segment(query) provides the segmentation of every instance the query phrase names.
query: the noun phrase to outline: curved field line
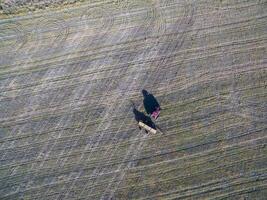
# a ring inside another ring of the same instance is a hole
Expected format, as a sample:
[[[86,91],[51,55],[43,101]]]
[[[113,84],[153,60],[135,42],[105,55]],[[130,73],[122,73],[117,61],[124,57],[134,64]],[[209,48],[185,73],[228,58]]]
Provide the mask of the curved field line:
[[[5,53],[6,52],[9,52],[10,50],[15,51],[23,47],[27,41],[27,37],[26,32],[21,24],[17,22],[10,22],[8,23],[0,24],[0,49],[4,48]],[[13,43],[6,45],[2,43],[4,43],[9,40],[14,42],[11,42]]]
[[[28,37],[26,32],[22,25],[18,22],[7,22],[9,23],[4,23],[0,24],[0,65],[4,66],[9,64],[14,58],[14,54],[15,54],[17,50],[21,49],[27,42],[28,41]]]
[[[107,39],[109,31],[113,27],[114,23],[114,17],[112,13],[106,8],[102,7],[95,7],[93,8],[86,8],[83,12],[80,17],[81,22],[84,26],[88,35],[84,35],[83,38],[85,40],[82,42],[86,45],[84,53],[91,50],[93,45],[94,46],[102,45],[105,40]]]
[[[65,20],[60,18],[52,19],[43,19],[37,22],[34,32],[37,42],[35,50],[43,49],[42,47],[48,48],[53,51],[59,50],[59,48],[66,40],[69,34],[69,27]]]

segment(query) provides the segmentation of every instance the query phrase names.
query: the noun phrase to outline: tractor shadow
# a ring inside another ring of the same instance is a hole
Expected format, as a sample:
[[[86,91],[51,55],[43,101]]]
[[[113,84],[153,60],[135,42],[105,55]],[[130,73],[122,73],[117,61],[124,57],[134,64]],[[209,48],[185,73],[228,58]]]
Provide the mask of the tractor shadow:
[[[156,109],[157,108],[161,109],[160,108],[160,105],[157,100],[153,95],[154,94],[149,93],[148,91],[143,89],[142,92],[144,98],[143,101],[144,107],[147,114],[151,115]]]

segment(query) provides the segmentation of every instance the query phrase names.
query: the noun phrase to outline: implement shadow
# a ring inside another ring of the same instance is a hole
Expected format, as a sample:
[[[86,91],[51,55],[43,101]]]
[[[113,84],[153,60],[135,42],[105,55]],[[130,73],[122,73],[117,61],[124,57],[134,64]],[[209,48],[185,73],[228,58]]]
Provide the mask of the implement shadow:
[[[135,119],[138,123],[141,122],[142,122],[148,126],[154,129],[156,129],[156,126],[149,116],[145,115],[144,113],[139,111],[135,108],[133,108],[133,112],[135,117]],[[140,126],[139,128],[141,129]]]

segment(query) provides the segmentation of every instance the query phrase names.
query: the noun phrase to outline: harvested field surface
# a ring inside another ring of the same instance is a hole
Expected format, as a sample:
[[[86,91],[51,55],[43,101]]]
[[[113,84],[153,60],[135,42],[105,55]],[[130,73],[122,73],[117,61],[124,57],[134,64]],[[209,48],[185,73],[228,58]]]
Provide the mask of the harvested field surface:
[[[153,199],[267,199],[267,96],[266,92],[267,70],[266,44],[267,38],[267,0],[126,0],[28,1],[0,1],[0,108],[0,200],[34,199],[41,200],[99,199],[104,200]],[[139,130],[133,112],[132,101],[137,109],[144,112],[142,89],[149,91],[158,99],[162,109],[159,117],[155,122],[160,129],[156,134],[146,134],[144,130]],[[35,7],[44,2],[48,5],[45,10],[41,5],[36,11],[27,12],[24,8],[30,5]]]

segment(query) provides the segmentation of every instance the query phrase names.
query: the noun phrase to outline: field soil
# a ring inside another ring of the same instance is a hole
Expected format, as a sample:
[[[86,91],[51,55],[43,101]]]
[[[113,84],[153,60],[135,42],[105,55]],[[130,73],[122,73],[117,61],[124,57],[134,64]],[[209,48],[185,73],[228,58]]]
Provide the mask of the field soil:
[[[93,199],[112,200],[141,199],[266,199],[267,193],[267,97],[266,92],[267,70],[266,48],[267,34],[267,0],[148,0],[32,1],[2,1],[0,15],[0,200],[30,199],[48,200]],[[160,117],[154,122],[160,129],[157,134],[146,134],[144,130],[139,130],[133,111],[133,103],[140,112],[144,112],[142,89],[153,94],[161,106]]]

